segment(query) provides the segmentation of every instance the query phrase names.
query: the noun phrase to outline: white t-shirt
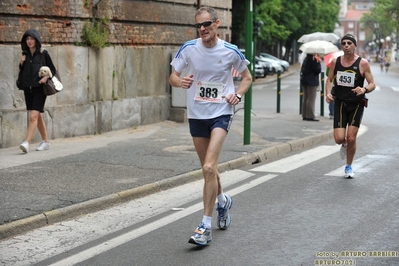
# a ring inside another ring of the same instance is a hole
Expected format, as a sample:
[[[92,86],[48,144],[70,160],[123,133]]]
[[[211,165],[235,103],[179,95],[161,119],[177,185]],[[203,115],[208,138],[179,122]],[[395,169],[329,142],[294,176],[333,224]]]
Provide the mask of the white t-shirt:
[[[193,74],[194,84],[187,90],[187,107],[188,113],[186,117],[196,119],[209,119],[224,115],[233,114],[234,110],[232,105],[228,104],[221,95],[235,94],[234,84],[232,74],[232,67],[240,73],[246,69],[249,62],[235,45],[229,43],[219,39],[216,46],[207,49],[202,43],[202,39],[200,38],[194,40],[188,41],[181,47],[174,58],[171,63],[177,73],[182,73],[185,69],[188,76]]]

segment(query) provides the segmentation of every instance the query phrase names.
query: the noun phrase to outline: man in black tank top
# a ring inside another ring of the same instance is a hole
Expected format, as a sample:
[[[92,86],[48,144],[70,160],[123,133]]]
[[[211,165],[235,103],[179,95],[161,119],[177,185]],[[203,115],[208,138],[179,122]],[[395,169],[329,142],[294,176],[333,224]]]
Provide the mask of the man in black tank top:
[[[367,108],[367,99],[364,94],[369,93],[375,89],[374,79],[368,61],[354,53],[357,45],[355,36],[346,33],[341,40],[341,44],[344,55],[332,60],[330,67],[330,71],[326,83],[326,100],[328,104],[335,99],[334,116],[334,120],[333,124],[334,130],[334,138],[336,143],[341,145],[341,155],[344,160],[346,156],[345,177],[350,178],[355,177],[352,168],[352,164],[356,150],[356,141],[358,130],[360,126],[365,106]],[[332,85],[334,88],[334,95],[331,94]],[[364,80],[367,80],[367,86],[364,86]]]

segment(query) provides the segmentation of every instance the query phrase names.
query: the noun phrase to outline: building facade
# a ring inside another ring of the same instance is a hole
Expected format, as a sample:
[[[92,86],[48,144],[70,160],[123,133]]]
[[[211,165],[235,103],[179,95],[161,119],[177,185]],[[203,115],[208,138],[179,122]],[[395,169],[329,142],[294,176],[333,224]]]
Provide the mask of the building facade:
[[[220,38],[230,40],[232,0],[163,0],[159,1],[103,0],[70,0],[60,1],[44,0],[40,1],[26,0],[1,0],[0,5],[0,54],[3,66],[10,66],[0,68],[0,144],[0,148],[17,146],[24,140],[28,122],[28,114],[26,110],[23,93],[15,85],[19,70],[18,66],[21,56],[20,41],[24,32],[30,28],[36,28],[40,33],[43,46],[48,50],[61,76],[64,87],[63,91],[47,98],[44,115],[50,139],[98,134],[102,132],[124,129],[166,120],[184,121],[184,110],[180,117],[171,103],[172,90],[167,80],[171,72],[170,62],[173,54],[187,40],[197,38],[194,16],[199,6],[207,5],[216,9],[221,20],[221,26],[218,31]],[[108,46],[100,49],[81,46],[83,28],[87,25],[92,25],[102,20],[109,32]],[[40,142],[40,134],[34,136],[33,142]]]

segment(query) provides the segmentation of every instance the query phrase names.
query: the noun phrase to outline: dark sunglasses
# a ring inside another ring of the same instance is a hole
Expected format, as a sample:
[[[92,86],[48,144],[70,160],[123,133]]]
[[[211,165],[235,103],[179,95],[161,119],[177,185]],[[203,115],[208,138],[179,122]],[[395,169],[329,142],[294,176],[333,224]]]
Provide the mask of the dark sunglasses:
[[[352,42],[348,41],[349,42],[341,42],[341,46],[342,44],[343,46],[347,44],[350,45],[352,45]]]
[[[217,20],[212,20],[214,21],[208,21],[201,23],[196,23],[194,26],[199,29],[200,28],[203,26],[205,27],[209,27],[212,23],[216,21]]]

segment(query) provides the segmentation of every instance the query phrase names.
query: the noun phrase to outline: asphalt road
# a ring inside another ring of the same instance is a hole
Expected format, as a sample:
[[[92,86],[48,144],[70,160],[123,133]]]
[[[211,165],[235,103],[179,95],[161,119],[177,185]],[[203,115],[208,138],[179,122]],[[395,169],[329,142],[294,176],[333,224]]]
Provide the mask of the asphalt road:
[[[233,219],[232,227],[226,231],[213,230],[214,240],[208,248],[199,248],[186,242],[202,216],[201,205],[202,187],[201,180],[130,201],[107,209],[44,227],[0,242],[1,262],[7,265],[91,265],[313,265],[324,265],[320,263],[339,259],[345,265],[399,265],[398,252],[399,214],[397,208],[399,197],[397,134],[398,117],[391,115],[399,110],[396,104],[398,89],[391,84],[397,84],[398,78],[394,73],[375,73],[377,83],[381,80],[379,87],[370,96],[370,105],[365,113],[361,134],[358,140],[358,151],[354,163],[355,179],[343,179],[343,163],[338,154],[339,147],[330,138],[258,163],[244,165],[222,173],[225,191],[234,196]],[[253,108],[262,127],[254,122],[253,129],[257,145],[280,144],[292,143],[286,133],[281,137],[270,136],[278,126],[283,132],[294,132],[304,138],[313,139],[325,124],[330,127],[332,122],[326,118],[317,123],[301,121],[300,116],[294,113],[274,114]],[[226,146],[226,153],[235,153],[234,138]],[[109,145],[88,154],[94,156],[106,151]],[[295,88],[288,85],[285,89],[288,95],[295,95]],[[123,140],[118,147],[129,149],[129,140]],[[240,145],[242,154],[250,152],[249,147]],[[273,95],[273,84],[265,88]],[[242,122],[237,114],[236,125]],[[269,139],[264,139],[262,134],[269,135]],[[163,138],[154,138],[154,142]]]

